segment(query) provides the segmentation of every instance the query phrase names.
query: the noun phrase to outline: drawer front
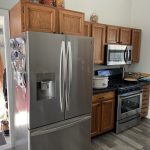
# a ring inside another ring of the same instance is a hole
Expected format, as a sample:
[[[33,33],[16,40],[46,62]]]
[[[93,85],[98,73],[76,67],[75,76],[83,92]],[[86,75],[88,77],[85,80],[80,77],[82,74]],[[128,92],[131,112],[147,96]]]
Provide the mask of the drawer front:
[[[103,100],[107,99],[105,100],[110,99],[114,99],[115,97],[115,92],[104,92],[106,93],[101,93],[93,96],[92,98],[92,102],[97,102]]]

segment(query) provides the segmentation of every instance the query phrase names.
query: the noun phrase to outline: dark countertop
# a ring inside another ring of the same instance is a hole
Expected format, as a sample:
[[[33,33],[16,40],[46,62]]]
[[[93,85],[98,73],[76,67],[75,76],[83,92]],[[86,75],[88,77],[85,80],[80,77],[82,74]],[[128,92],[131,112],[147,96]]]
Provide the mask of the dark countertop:
[[[93,89],[93,95],[95,95],[101,93],[108,92],[109,91],[113,91],[117,90],[117,88],[111,87],[106,87],[108,88],[100,89]],[[144,86],[145,85],[150,84],[150,81],[140,81],[136,83],[140,85],[140,86]]]
[[[116,88],[112,87],[114,88],[106,87],[108,88],[100,89],[93,89],[93,95],[95,95],[101,93],[110,91],[114,91],[118,89]]]

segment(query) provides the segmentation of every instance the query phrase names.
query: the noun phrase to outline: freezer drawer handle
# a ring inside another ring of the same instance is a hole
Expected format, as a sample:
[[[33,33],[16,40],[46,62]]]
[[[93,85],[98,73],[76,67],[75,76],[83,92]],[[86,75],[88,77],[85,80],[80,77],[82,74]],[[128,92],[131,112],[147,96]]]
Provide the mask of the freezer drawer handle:
[[[86,117],[79,118],[75,121],[72,122],[65,125],[63,125],[61,126],[48,129],[44,129],[42,130],[43,129],[36,131],[32,132],[31,134],[32,138],[34,136],[38,136],[47,134],[62,130],[76,125],[77,124],[85,121],[91,119],[91,116],[84,116]]]
[[[60,71],[59,80],[59,84],[60,98],[60,104],[61,112],[64,112],[64,90],[65,86],[64,88],[65,84],[65,71],[64,71],[66,66],[65,51],[65,41],[62,41],[61,46],[60,62],[60,69],[59,73]]]
[[[72,52],[71,43],[72,42],[68,41],[67,46],[67,79],[68,79],[67,83],[66,98],[66,108],[68,112],[69,110],[69,105],[70,107],[69,100],[70,95],[72,80]]]

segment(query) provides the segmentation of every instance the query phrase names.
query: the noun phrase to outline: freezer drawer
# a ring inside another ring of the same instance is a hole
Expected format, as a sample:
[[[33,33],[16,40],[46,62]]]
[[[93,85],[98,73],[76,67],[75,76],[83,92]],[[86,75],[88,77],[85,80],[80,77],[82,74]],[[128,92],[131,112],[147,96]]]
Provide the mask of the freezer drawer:
[[[67,124],[66,122],[63,126],[60,122],[61,126],[58,125],[52,128],[36,131],[32,133],[31,132],[30,143],[30,150],[91,150],[90,130],[90,125],[91,117],[82,117],[82,118],[74,120],[75,121],[69,121]]]

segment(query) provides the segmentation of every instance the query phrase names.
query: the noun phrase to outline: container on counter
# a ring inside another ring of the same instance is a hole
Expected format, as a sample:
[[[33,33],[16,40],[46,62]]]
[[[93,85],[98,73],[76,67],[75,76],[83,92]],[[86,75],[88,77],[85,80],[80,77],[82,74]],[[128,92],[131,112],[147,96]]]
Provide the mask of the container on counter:
[[[57,7],[64,8],[64,0],[55,0],[55,6]]]
[[[54,6],[54,0],[39,0],[39,3],[44,4],[51,6]]]

